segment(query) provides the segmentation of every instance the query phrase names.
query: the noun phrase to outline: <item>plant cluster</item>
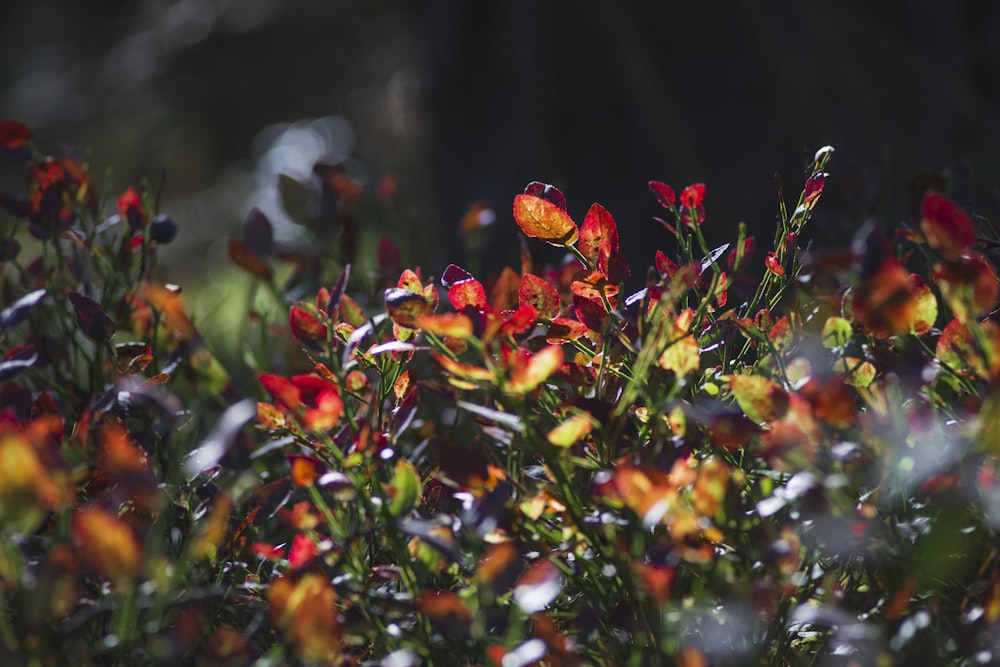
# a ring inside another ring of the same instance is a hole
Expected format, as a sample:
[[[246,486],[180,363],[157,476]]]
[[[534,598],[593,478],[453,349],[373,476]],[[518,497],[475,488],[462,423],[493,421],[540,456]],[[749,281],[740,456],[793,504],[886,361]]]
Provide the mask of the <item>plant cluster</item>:
[[[560,266],[537,266],[525,241],[521,264],[483,282],[454,264],[435,279],[403,266],[399,248],[382,238],[368,287],[351,269],[365,194],[342,170],[321,164],[316,188],[297,185],[307,211],[328,211],[330,225],[315,227],[320,244],[305,250],[275,245],[268,219],[256,210],[229,249],[234,261],[269,289],[283,321],[249,312],[242,346],[257,375],[253,386],[238,387],[202,340],[177,288],[152,280],[157,249],[177,232],[147,187],[120,195],[114,215],[79,157],[43,157],[20,122],[0,122],[0,148],[28,166],[27,194],[0,196],[0,204],[28,231],[39,256],[24,264],[17,233],[2,239],[4,307],[0,316],[0,651],[4,664],[452,665],[981,664],[995,660],[1000,594],[997,531],[1000,526],[1000,328],[992,318],[1000,284],[983,250],[998,238],[986,220],[972,218],[942,190],[924,193],[916,216],[892,231],[870,225],[846,249],[801,248],[802,235],[823,190],[831,147],[817,152],[794,208],[781,201],[774,239],[761,261],[742,225],[735,243],[709,248],[703,237],[705,186],[649,183],[671,251],[655,251],[643,290],[623,293],[629,274],[612,213],[594,203],[578,226],[558,188],[534,182],[513,199],[513,218],[525,236],[566,250]],[[279,286],[273,260],[293,263],[292,280]]]

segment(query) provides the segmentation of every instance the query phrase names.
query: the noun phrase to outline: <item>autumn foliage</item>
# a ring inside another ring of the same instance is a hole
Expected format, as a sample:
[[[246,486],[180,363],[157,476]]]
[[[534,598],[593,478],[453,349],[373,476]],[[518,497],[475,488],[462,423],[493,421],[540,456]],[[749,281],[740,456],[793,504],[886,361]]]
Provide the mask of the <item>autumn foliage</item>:
[[[1,122],[0,148],[28,168],[27,193],[0,195],[14,231],[2,240],[4,302],[0,318],[0,656],[5,664],[641,665],[846,664],[972,664],[993,650],[1000,619],[1000,478],[1000,328],[994,320],[1000,289],[989,251],[1000,245],[988,222],[967,212],[946,190],[927,190],[897,230],[866,226],[848,247],[818,248],[801,242],[825,186],[831,147],[815,153],[794,208],[781,201],[772,243],[739,232],[734,242],[711,249],[704,238],[711,187],[648,183],[664,243],[649,253],[648,266],[628,266],[613,213],[594,203],[577,219],[557,187],[533,182],[513,198],[511,220],[528,239],[519,266],[478,278],[456,264],[433,272],[404,266],[405,253],[382,237],[373,262],[357,256],[367,192],[335,165],[317,165],[311,182],[281,184],[286,197],[327,197],[326,218],[301,220],[316,242],[308,248],[281,245],[264,213],[254,210],[227,249],[233,262],[275,294],[274,310],[248,313],[244,350],[255,379],[240,384],[202,337],[179,288],[154,281],[157,246],[174,238],[151,231],[157,198],[148,186],[105,194],[76,156],[43,157],[23,123]],[[530,249],[539,240],[566,251],[558,266],[536,264]]]

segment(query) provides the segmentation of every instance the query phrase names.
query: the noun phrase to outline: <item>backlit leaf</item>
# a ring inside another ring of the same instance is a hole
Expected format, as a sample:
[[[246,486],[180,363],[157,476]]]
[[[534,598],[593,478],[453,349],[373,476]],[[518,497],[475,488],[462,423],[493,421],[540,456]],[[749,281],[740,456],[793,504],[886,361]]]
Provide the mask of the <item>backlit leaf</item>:
[[[404,457],[397,461],[393,475],[386,489],[389,498],[388,511],[390,516],[398,518],[411,512],[419,500],[422,488],[422,482],[421,477],[415,466]]]
[[[649,189],[653,194],[659,204],[666,209],[673,209],[676,204],[676,195],[674,191],[671,187],[664,183],[656,181],[650,181],[648,184]]]
[[[432,350],[430,353],[433,359],[446,371],[457,377],[469,380],[478,381],[493,381],[493,374],[486,368],[455,360],[448,356]]]
[[[562,366],[564,359],[562,348],[556,345],[548,345],[530,357],[526,364],[515,368],[509,381],[504,388],[508,393],[519,395],[531,392]]]
[[[945,259],[955,260],[964,252],[971,249],[975,243],[975,230],[967,214],[952,201],[935,192],[928,192],[924,197],[921,204],[921,217],[920,224],[929,245],[937,250]]]
[[[327,326],[309,311],[297,305],[292,305],[289,310],[289,328],[294,337],[302,344],[315,351],[321,350],[326,343],[328,331]]]
[[[473,332],[473,323],[466,315],[459,313],[445,313],[441,314],[421,315],[415,320],[416,328],[440,336],[461,338],[471,336]]]
[[[321,460],[314,457],[299,455],[286,455],[291,471],[291,478],[296,486],[307,488],[313,486],[322,473],[324,466]]]
[[[832,316],[827,319],[822,330],[822,343],[824,347],[833,349],[842,347],[851,339],[852,333],[852,327],[849,321],[844,318],[837,316]]]
[[[874,379],[876,374],[876,370],[873,364],[865,360],[853,357],[843,357],[836,360],[833,366],[835,371],[843,377],[844,382],[850,385],[858,387],[868,387]]]
[[[789,399],[787,392],[772,380],[758,375],[735,375],[730,377],[729,388],[740,407],[751,420],[758,423],[763,422],[770,422],[783,416],[788,408]]]
[[[539,238],[553,245],[560,246],[566,246],[575,243],[579,236],[579,231],[576,225],[565,210],[546,200],[535,196],[522,194],[515,197],[513,211],[515,220],[526,236]]]
[[[128,524],[114,515],[96,506],[88,506],[80,509],[72,516],[71,531],[81,557],[87,567],[103,578],[109,580],[122,587],[129,587],[142,568],[141,546]]]
[[[618,253],[619,247],[618,229],[613,217],[604,207],[596,203],[589,208],[580,230],[579,250],[585,256],[592,267],[598,268],[606,274],[608,270],[608,262],[612,254]]]
[[[561,307],[559,294],[555,287],[545,279],[529,273],[522,274],[519,292],[519,303],[532,305],[537,312],[539,318],[551,320],[557,317]]]
[[[1000,282],[990,262],[979,253],[966,253],[954,261],[943,261],[935,265],[931,272],[931,279],[939,288],[945,301],[958,318],[965,321],[971,318],[982,316],[994,308],[1000,295]]]
[[[275,579],[267,588],[268,615],[274,627],[284,633],[293,647],[298,658],[308,664],[340,664],[340,625],[336,603],[336,594],[327,576],[317,572],[307,572],[299,576],[286,576]]]
[[[695,183],[684,188],[680,195],[680,202],[682,207],[689,209],[693,209],[701,206],[705,196],[706,187],[704,183]]]
[[[566,448],[571,446],[590,433],[595,425],[595,419],[587,413],[575,413],[548,432],[547,439],[550,443],[558,447]]]
[[[449,299],[454,309],[460,311],[469,306],[477,310],[484,310],[487,306],[487,299],[484,286],[477,280],[472,279],[456,283],[451,286],[448,291]]]
[[[575,340],[587,334],[590,329],[583,323],[573,319],[555,317],[551,325],[546,333],[546,340],[550,343],[560,343]]]

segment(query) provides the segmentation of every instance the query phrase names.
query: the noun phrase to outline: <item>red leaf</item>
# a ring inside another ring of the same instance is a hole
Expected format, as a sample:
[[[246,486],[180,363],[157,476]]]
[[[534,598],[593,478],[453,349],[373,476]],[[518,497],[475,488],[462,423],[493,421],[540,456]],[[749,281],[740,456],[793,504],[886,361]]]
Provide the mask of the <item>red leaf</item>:
[[[329,297],[326,306],[327,313],[332,317],[334,312],[339,308],[347,287],[350,275],[351,268],[351,264],[346,264],[343,269],[337,281],[331,289],[329,293]]]
[[[968,216],[955,203],[935,192],[928,192],[923,199],[921,206],[921,226],[929,245],[939,251],[945,259],[956,260],[963,252],[972,248],[975,242],[975,230]]]
[[[821,172],[816,172],[807,181],[804,188],[804,202],[806,205],[813,204],[819,197],[822,193],[826,178],[828,174]]]
[[[28,126],[22,122],[10,120],[2,120],[0,123],[0,147],[9,151],[17,151],[23,147],[30,139],[30,130]]]
[[[297,534],[294,538],[288,554],[289,564],[293,570],[297,570],[310,563],[317,556],[317,550],[315,542],[305,534]]]
[[[454,284],[474,279],[473,275],[464,269],[454,264],[449,264],[444,271],[441,277],[441,283],[444,288],[449,288]]]
[[[86,296],[75,292],[70,292],[69,298],[75,310],[77,322],[84,334],[96,341],[105,341],[111,338],[116,329],[115,323],[104,311],[101,305]]]
[[[556,317],[560,310],[560,298],[558,292],[554,286],[544,279],[529,273],[522,275],[519,291],[519,301],[521,305],[529,304],[534,307],[539,318],[550,320]]]
[[[262,373],[258,375],[258,380],[264,388],[280,405],[283,409],[294,411],[298,409],[302,404],[302,395],[300,389],[294,384],[282,375]]]
[[[602,303],[598,301],[587,298],[574,294],[573,299],[574,312],[578,320],[594,331],[603,331],[605,325],[608,320],[609,316]]]
[[[591,206],[586,215],[580,231],[580,238],[579,249],[593,267],[599,268],[602,272],[607,273],[608,261],[611,255],[619,252],[619,240],[617,227],[613,216],[600,204],[595,203]]]
[[[320,350],[327,339],[327,326],[308,311],[297,305],[292,305],[289,312],[289,328],[294,337],[301,343],[314,350]]]
[[[487,299],[484,286],[478,281],[473,279],[454,284],[450,287],[448,292],[450,301],[455,310],[460,311],[466,307],[471,306],[477,310],[484,310],[487,306]]]
[[[783,276],[785,272],[774,251],[770,251],[765,258],[765,263],[767,270],[776,275]]]
[[[655,266],[662,279],[672,278],[677,272],[678,268],[677,264],[672,261],[661,251],[657,249],[655,256]]]
[[[704,199],[706,187],[704,183],[695,183],[685,188],[681,193],[680,198],[681,204],[684,208],[693,209],[701,206]]]
[[[558,318],[553,318],[552,324],[546,334],[546,340],[550,343],[559,343],[567,341],[575,340],[585,335],[589,331],[588,326],[574,319],[556,317]]]
[[[576,225],[565,210],[547,200],[531,195],[518,195],[514,201],[513,212],[515,220],[525,234],[530,237],[539,238],[553,245],[560,246],[567,246],[572,244],[578,239],[579,231]]]
[[[525,332],[534,324],[537,318],[537,311],[531,304],[522,304],[516,310],[505,315],[505,319],[500,329],[501,332],[508,335],[517,335]]]
[[[398,273],[402,265],[402,255],[398,246],[388,237],[382,236],[379,240],[377,246],[377,263],[380,270],[387,275],[394,275]]]
[[[656,181],[650,181],[648,185],[649,189],[653,194],[659,204],[667,209],[673,209],[676,204],[676,195],[674,191],[671,187],[664,183]]]

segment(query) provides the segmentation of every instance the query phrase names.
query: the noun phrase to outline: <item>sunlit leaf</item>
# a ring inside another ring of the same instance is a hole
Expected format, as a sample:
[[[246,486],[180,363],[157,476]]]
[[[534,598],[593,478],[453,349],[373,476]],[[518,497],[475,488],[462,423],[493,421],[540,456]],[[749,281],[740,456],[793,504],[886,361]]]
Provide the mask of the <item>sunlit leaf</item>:
[[[822,343],[825,347],[833,349],[842,347],[851,339],[852,333],[852,327],[849,321],[844,318],[837,316],[832,316],[827,319],[822,330]]]
[[[440,336],[464,338],[473,334],[473,323],[466,315],[459,313],[445,313],[433,315],[422,315],[416,318],[416,328]]]
[[[322,473],[324,466],[321,460],[314,457],[299,455],[287,455],[286,457],[290,465],[291,473],[291,478],[295,485],[301,487],[308,487],[313,486]]]
[[[590,433],[596,425],[595,420],[591,415],[584,413],[575,413],[548,432],[547,437],[548,442],[558,447],[566,448],[571,446]]]
[[[928,192],[924,197],[921,204],[921,217],[920,224],[929,245],[934,248],[947,260],[954,260],[973,247],[975,243],[975,230],[967,214],[953,202],[936,192]]]
[[[449,299],[454,309],[460,311],[469,306],[477,310],[484,310],[487,306],[487,298],[484,286],[478,280],[472,279],[459,282],[452,285],[448,290]]]
[[[649,181],[648,185],[649,189],[653,194],[659,204],[666,209],[673,209],[676,204],[676,195],[674,191],[671,187],[664,183],[656,181]]]
[[[562,348],[556,345],[547,345],[538,352],[531,356],[527,363],[515,368],[508,383],[504,387],[505,391],[511,394],[518,395],[529,393],[535,389],[563,365],[564,359]]]
[[[546,200],[532,195],[523,194],[515,196],[513,211],[515,220],[526,236],[539,238],[553,245],[560,246],[566,246],[575,243],[579,235],[579,231],[576,225],[565,210]]]
[[[594,203],[588,211],[580,230],[579,250],[587,259],[592,267],[599,268],[602,272],[607,273],[609,260],[612,255],[618,253],[619,247],[618,229],[613,217],[602,205]]]
[[[325,575],[314,572],[307,572],[299,576],[286,576],[275,579],[267,588],[268,615],[274,626],[284,633],[294,648],[299,659],[309,664],[338,664],[340,660],[340,648],[341,640],[335,590]]]
[[[510,266],[505,266],[494,282],[489,294],[488,304],[496,313],[515,309],[519,302],[519,293],[520,277]]]
[[[695,183],[684,188],[680,195],[680,202],[682,207],[691,209],[699,207],[703,203],[706,187],[704,183]]]
[[[986,314],[994,308],[1000,296],[1000,282],[991,263],[979,253],[966,253],[956,260],[941,262],[934,266],[931,273],[931,279],[939,288],[945,301],[956,316],[963,321]]]
[[[449,373],[457,377],[474,381],[492,381],[494,377],[493,373],[486,368],[455,360],[448,356],[433,350],[430,354],[441,367]]]
[[[744,413],[754,422],[770,422],[783,416],[788,408],[788,393],[775,382],[765,377],[757,375],[732,375],[729,380],[729,389]]]
[[[875,337],[881,338],[910,332],[916,317],[919,304],[916,286],[907,271],[893,257],[886,257],[870,275],[866,277],[853,293],[852,307],[854,316],[858,323]]]
[[[589,327],[581,322],[571,319],[558,317],[554,318],[551,325],[546,333],[546,338],[547,342],[555,344],[578,339],[587,334]]]
[[[74,541],[86,566],[104,579],[111,581],[121,587],[129,587],[142,568],[141,545],[127,523],[108,512],[96,506],[86,506],[76,511],[72,517],[71,528]]]
[[[874,365],[867,361],[854,357],[843,357],[838,359],[833,363],[834,370],[843,376],[844,382],[853,386],[860,387],[867,387],[874,379],[876,372]]]
[[[386,489],[389,498],[388,509],[390,516],[399,518],[413,510],[420,498],[422,487],[421,477],[414,465],[403,457],[397,461],[393,475]]]
[[[539,318],[551,320],[557,316],[560,310],[560,297],[555,287],[545,279],[529,273],[522,274],[519,292],[519,303],[524,304],[529,304],[535,308]]]

